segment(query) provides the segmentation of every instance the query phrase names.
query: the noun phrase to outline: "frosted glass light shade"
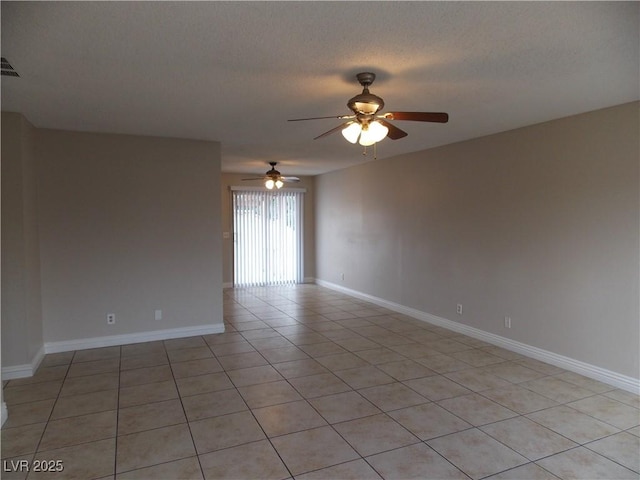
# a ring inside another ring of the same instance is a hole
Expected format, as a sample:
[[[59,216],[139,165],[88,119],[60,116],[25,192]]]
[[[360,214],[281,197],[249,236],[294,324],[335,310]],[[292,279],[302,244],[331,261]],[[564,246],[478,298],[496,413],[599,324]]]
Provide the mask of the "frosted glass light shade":
[[[363,128],[359,140],[359,144],[363,146],[368,146],[372,145],[376,143],[373,136],[368,128]]]
[[[275,183],[272,179],[268,179],[265,183],[265,187],[270,190],[274,188]]]
[[[363,127],[359,143],[364,146],[369,146],[380,141],[385,138],[388,132],[388,128],[382,124],[376,121],[374,121]]]
[[[285,184],[279,179],[275,181],[275,185],[277,189],[283,188],[281,187]]]
[[[378,121],[374,121],[369,124],[368,132],[374,142],[378,142],[384,139],[388,132],[388,128]]]
[[[351,143],[355,144],[358,140],[358,138],[362,130],[360,124],[356,122],[351,122],[348,126],[341,131],[345,139]]]
[[[385,138],[388,132],[388,128],[378,121],[374,121],[363,125],[357,122],[350,122],[342,131],[343,136],[351,143],[355,144],[357,142],[363,146],[369,146],[380,141]]]

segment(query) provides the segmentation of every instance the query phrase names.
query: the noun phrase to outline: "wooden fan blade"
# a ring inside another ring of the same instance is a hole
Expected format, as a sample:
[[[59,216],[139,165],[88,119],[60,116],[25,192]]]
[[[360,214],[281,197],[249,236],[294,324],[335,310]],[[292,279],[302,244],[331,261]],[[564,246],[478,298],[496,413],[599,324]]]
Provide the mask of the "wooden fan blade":
[[[449,117],[447,113],[441,112],[389,112],[382,115],[385,119],[392,120],[398,120],[417,121],[426,122],[447,123]]]
[[[341,130],[345,128],[345,126],[350,122],[346,122],[342,124],[318,136],[314,138],[314,140],[322,138]]]
[[[249,178],[245,178],[241,179],[242,181],[257,180],[263,180],[265,179],[264,175],[263,177],[257,177]]]
[[[396,140],[404,137],[408,135],[407,132],[404,131],[392,124],[383,119],[378,119],[379,122],[388,128],[387,137],[393,140]]]
[[[308,120],[327,119],[348,119],[353,118],[356,116],[354,115],[342,115],[340,116],[336,116],[316,117],[305,118],[295,119],[290,119],[286,121],[304,121]]]

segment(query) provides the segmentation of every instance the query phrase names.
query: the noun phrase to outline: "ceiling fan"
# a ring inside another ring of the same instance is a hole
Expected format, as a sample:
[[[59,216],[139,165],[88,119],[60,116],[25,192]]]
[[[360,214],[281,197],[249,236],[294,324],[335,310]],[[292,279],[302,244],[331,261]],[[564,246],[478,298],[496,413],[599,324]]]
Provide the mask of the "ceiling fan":
[[[376,75],[370,72],[363,72],[356,75],[357,80],[363,87],[362,93],[350,99],[346,105],[354,114],[347,115],[293,119],[288,121],[299,121],[334,118],[349,120],[344,123],[314,138],[314,140],[325,137],[340,130],[349,142],[367,146],[372,145],[388,136],[393,141],[404,137],[408,134],[388,121],[389,120],[414,121],[444,123],[448,123],[448,114],[443,112],[390,112],[379,114],[385,105],[383,99],[369,92],[370,85],[374,82]]]
[[[270,190],[274,188],[274,186],[279,189],[286,183],[298,182],[301,180],[297,177],[287,176],[282,176],[280,172],[275,169],[277,162],[269,162],[271,169],[265,173],[265,175],[261,177],[247,178],[242,179],[243,181],[254,180],[265,180],[265,187]]]

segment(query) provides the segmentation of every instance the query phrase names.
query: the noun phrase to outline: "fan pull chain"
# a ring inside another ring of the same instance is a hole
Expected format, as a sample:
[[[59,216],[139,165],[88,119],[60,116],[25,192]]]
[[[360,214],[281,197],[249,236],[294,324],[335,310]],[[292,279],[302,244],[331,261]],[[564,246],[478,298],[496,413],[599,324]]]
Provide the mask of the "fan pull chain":
[[[377,142],[373,144],[374,156],[374,160],[377,160]],[[362,155],[365,156],[367,155],[367,147],[365,146],[364,145]]]

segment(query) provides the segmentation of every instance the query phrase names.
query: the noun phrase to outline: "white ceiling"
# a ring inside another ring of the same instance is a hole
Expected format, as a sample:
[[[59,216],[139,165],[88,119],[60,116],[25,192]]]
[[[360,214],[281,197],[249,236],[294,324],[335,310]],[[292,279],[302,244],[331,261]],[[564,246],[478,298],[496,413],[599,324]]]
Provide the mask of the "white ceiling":
[[[446,111],[451,115],[449,124],[393,122],[410,135],[397,141],[386,139],[377,146],[380,159],[639,99],[639,2],[107,2],[2,2],[2,53],[20,74],[20,78],[2,76],[2,110],[22,112],[36,127],[216,140],[222,143],[223,171],[264,173],[267,161],[278,161],[283,175],[318,174],[373,159],[362,155],[361,147],[348,144],[339,133],[316,141],[312,138],[340,124],[336,119],[287,123],[292,118],[349,114],[346,101],[362,91],[354,76],[361,71],[374,71],[378,76],[370,91],[384,98],[387,111]]]

